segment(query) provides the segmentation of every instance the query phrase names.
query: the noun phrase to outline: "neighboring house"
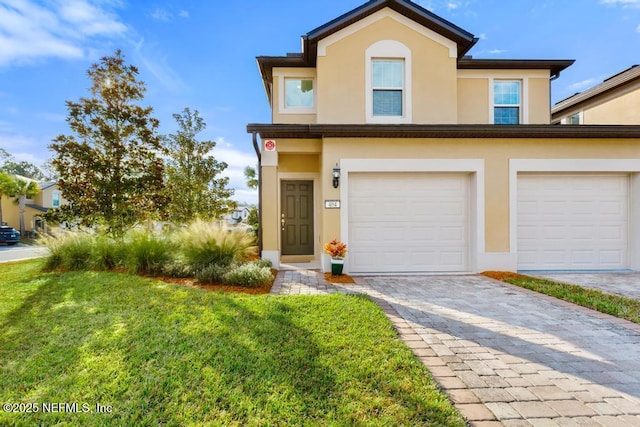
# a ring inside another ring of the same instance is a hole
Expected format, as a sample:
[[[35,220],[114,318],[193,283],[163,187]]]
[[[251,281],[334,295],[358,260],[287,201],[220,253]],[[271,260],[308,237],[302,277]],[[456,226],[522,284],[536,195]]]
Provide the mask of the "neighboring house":
[[[25,222],[27,231],[38,231],[43,229],[46,225],[41,216],[50,209],[59,208],[61,204],[67,203],[62,196],[58,186],[57,182],[39,182],[40,192],[32,199],[27,199],[25,214]],[[14,202],[14,197],[3,197],[2,200],[3,221],[14,228],[19,229],[19,211],[18,207]],[[30,180],[30,179],[22,177],[24,179]]]
[[[245,223],[249,215],[250,208],[245,206],[238,206],[234,211],[224,216],[224,220],[226,221],[228,225],[233,226],[237,226],[238,224]]]
[[[412,272],[478,272],[486,270],[640,269],[640,126],[554,126],[550,124],[550,84],[573,60],[521,60],[475,59],[465,55],[478,40],[470,33],[407,0],[373,0],[313,30],[302,38],[303,53],[256,58],[272,110],[272,124],[248,124],[260,162],[261,255],[275,263],[320,260],[326,272],[329,262],[322,245],[336,237],[348,244],[345,270],[352,274]]]
[[[578,93],[555,104],[552,109],[552,124],[585,124],[640,125],[640,66],[636,65],[606,79],[602,83],[582,92]]]

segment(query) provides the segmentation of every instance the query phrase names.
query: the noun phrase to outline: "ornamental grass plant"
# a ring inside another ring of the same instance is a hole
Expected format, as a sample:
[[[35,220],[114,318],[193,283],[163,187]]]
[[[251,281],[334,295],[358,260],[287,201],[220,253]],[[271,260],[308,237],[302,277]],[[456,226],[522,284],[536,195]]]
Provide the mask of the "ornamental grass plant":
[[[189,266],[196,272],[211,265],[229,266],[234,262],[242,262],[257,255],[257,249],[254,236],[246,231],[238,229],[232,229],[219,225],[217,221],[210,221],[196,220],[187,227],[177,233],[176,240],[183,263]]]

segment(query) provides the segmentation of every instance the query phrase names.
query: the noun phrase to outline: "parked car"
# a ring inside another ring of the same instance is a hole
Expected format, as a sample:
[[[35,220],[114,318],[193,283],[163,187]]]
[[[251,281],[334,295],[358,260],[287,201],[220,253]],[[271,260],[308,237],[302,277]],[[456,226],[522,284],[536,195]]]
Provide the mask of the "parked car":
[[[12,227],[8,226],[0,226],[0,243],[5,243],[9,245],[13,245],[20,242],[20,233]]]

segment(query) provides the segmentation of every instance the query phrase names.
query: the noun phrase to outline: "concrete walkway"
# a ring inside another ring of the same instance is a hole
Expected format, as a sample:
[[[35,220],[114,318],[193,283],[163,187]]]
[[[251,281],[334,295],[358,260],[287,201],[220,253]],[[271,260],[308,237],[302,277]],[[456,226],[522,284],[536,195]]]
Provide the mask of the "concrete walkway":
[[[427,367],[458,408],[474,426],[640,426],[640,326],[480,276],[392,276],[358,277],[356,285],[333,285],[326,283],[322,274],[311,271],[280,271],[271,293],[291,294],[365,293],[379,304],[393,323],[400,336]]]
[[[635,271],[633,272],[609,273],[610,272],[587,273],[567,273],[529,274],[552,280],[581,286],[587,288],[596,289],[606,293],[618,295],[633,299],[640,300],[640,272]]]

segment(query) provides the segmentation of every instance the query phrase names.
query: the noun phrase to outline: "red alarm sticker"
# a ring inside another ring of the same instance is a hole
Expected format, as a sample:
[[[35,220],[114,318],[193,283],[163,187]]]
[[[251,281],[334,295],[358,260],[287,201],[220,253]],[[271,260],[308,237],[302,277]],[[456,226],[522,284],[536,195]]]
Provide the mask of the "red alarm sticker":
[[[273,140],[266,140],[264,145],[267,152],[268,151],[275,151],[276,147],[276,142]]]

